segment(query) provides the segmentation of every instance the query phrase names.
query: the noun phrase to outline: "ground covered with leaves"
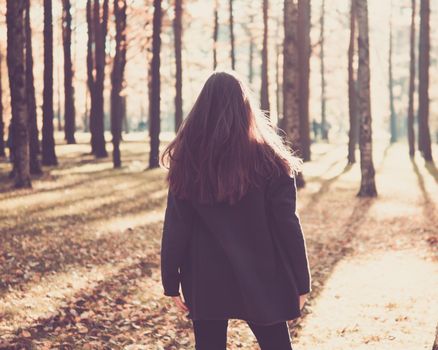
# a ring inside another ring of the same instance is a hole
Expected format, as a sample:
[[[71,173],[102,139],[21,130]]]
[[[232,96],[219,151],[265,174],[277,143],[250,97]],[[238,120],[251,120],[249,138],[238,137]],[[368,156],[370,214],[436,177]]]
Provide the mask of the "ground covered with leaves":
[[[57,150],[60,166],[45,169],[45,175],[33,179],[33,189],[13,190],[7,176],[10,166],[5,162],[0,164],[0,349],[194,349],[189,319],[174,308],[170,300],[162,295],[159,265],[160,240],[167,190],[162,169],[146,170],[148,148],[140,135],[131,135],[122,146],[123,169],[113,170],[110,158],[97,161],[90,155],[86,140],[76,145],[58,145]],[[313,280],[313,290],[302,317],[289,324],[295,350],[400,349],[409,350],[432,349],[438,312],[438,209],[438,170],[432,165],[425,165],[421,158],[409,159],[405,145],[377,145],[375,152],[376,178],[379,196],[373,199],[356,198],[360,179],[359,165],[347,166],[345,145],[318,144],[313,146],[313,160],[305,165],[304,170],[307,186],[298,193],[300,217],[305,231]],[[229,329],[229,349],[258,349],[253,334],[242,321],[232,320]]]

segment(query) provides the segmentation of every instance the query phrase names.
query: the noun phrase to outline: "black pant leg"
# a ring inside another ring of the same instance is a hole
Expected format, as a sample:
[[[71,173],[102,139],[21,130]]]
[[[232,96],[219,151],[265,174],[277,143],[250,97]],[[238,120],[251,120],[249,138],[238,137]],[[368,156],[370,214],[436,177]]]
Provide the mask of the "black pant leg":
[[[193,326],[195,338],[196,346],[196,350],[226,350],[227,338],[227,334],[228,320],[193,320]]]
[[[292,350],[288,326],[286,322],[282,322],[272,325],[265,326],[263,325],[258,325],[247,322],[249,326],[254,334],[262,350]]]

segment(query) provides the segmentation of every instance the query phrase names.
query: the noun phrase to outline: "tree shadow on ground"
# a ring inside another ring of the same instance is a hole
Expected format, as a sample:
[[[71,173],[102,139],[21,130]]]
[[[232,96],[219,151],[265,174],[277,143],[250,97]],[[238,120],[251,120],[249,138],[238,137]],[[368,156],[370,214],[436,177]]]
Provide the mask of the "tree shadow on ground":
[[[356,235],[356,233],[367,217],[367,213],[376,199],[374,198],[361,198],[355,197],[351,199],[355,202],[351,213],[339,231],[339,235],[335,239],[317,241],[315,238],[309,239],[307,244],[311,261],[315,261],[311,269],[313,284],[309,302],[317,299],[322,290],[325,283],[330,276],[336,266],[340,261],[353,252],[352,243]],[[292,321],[291,336],[295,337],[300,330],[303,317]],[[304,318],[309,312],[305,307],[303,313]]]
[[[151,278],[152,270],[158,268],[156,256],[140,256],[135,263],[123,268],[111,277],[101,281],[92,289],[80,291],[66,301],[65,306],[61,306],[51,317],[37,319],[35,324],[23,329],[18,329],[4,346],[31,349],[35,348],[45,340],[49,341],[51,346],[59,346],[64,349],[75,349],[86,344],[93,344],[99,348],[105,348],[110,342],[114,349],[121,349],[133,343],[132,333],[137,333],[137,337],[142,336],[144,332],[154,326],[154,319],[157,315],[168,312],[166,305],[151,310],[147,305],[140,305],[129,297],[138,289],[138,281],[144,278]]]
[[[418,187],[419,187],[423,196],[424,205],[423,208],[426,219],[427,218],[432,220],[435,216],[436,210],[435,204],[431,199],[424,183],[424,179],[416,162],[414,158],[411,158],[412,167],[414,171],[417,176],[418,183]],[[426,163],[426,164],[425,168],[430,172],[431,172],[430,167],[430,163]],[[436,167],[435,170],[436,172]]]
[[[434,179],[436,183],[437,182],[438,184],[438,169],[436,167],[434,162],[426,162],[426,163],[425,167],[430,174]]]
[[[307,210],[311,210],[320,200],[323,195],[328,192],[332,184],[342,176],[352,169],[353,165],[351,164],[347,164],[342,171],[338,174],[326,180],[321,180],[321,185],[318,191],[312,194],[308,203],[304,209],[305,211]]]
[[[26,232],[33,227],[33,224],[37,224],[31,215],[38,214],[38,217],[43,218],[46,213],[60,210],[63,208],[67,208],[82,202],[87,203],[86,200],[96,200],[96,194],[91,191],[87,191],[88,186],[77,193],[66,194],[65,190],[78,187],[77,183],[50,190],[40,192],[38,193],[59,192],[57,204],[49,203],[42,205],[36,205],[31,209],[25,210],[26,217],[22,217],[23,213],[17,212],[0,216],[0,220],[4,219],[19,218],[20,224],[14,226],[14,231],[20,233]],[[107,183],[100,184],[104,186],[99,192],[98,199],[106,206],[106,199],[112,199],[111,202],[118,201],[123,201],[123,193],[136,190],[137,194],[134,199],[140,199],[139,196],[142,195],[147,199],[147,193],[146,189],[154,191],[151,187],[163,182],[162,176],[158,176],[145,184],[145,179],[138,176],[132,176],[130,182],[121,189],[114,189]],[[79,182],[79,186],[86,185],[98,186],[100,180],[106,180],[107,178],[116,179],[122,176],[126,179],[127,174],[118,174],[101,177],[90,181]],[[84,206],[85,218],[88,215]],[[49,219],[47,225],[51,225],[52,221]],[[38,227],[42,224],[38,222]],[[99,205],[97,209],[103,206]]]
[[[77,264],[81,266],[104,263],[111,261],[116,249],[119,256],[129,256],[137,245],[149,245],[148,232],[157,231],[161,222],[138,227],[134,230],[107,232],[103,231],[102,237],[97,238],[93,231],[94,227],[87,228],[90,223],[104,221],[109,218],[117,217],[121,211],[130,215],[149,211],[164,206],[166,195],[158,190],[159,195],[146,201],[147,195],[151,196],[154,192],[139,191],[138,195],[123,200],[119,199],[101,206],[96,210],[82,214],[61,216],[35,224],[35,226],[30,226],[29,222],[18,225],[6,236],[2,235],[1,239],[4,243],[1,250],[6,254],[1,257],[2,264],[0,269],[0,273],[3,277],[0,286],[0,291],[6,292],[8,288],[20,285],[29,281],[34,278],[36,273],[41,277],[58,271],[65,270],[68,266]],[[17,240],[17,236],[23,237],[25,234],[33,238],[24,245],[21,240]]]

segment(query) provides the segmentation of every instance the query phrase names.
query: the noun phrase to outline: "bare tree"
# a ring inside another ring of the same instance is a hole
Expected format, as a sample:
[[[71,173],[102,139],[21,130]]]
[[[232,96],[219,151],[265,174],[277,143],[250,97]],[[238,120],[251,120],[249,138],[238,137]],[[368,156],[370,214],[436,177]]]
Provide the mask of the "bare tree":
[[[414,120],[414,101],[416,68],[415,41],[415,37],[416,27],[415,23],[416,9],[416,0],[412,0],[411,5],[412,9],[411,16],[410,41],[410,64],[409,87],[409,92],[408,99],[409,97],[408,108],[408,132],[409,154],[412,158],[415,154],[415,143]]]
[[[282,48],[281,43],[276,43],[276,63],[275,61],[276,68],[275,72],[276,72],[275,78],[276,90],[276,103],[277,115],[279,119],[281,114],[282,116],[281,107],[282,109],[281,99],[281,95],[282,87],[280,79],[280,60],[281,52]]]
[[[420,26],[419,49],[419,89],[418,93],[419,97],[418,113],[419,137],[418,136],[419,149],[426,161],[432,161],[431,143],[429,127],[429,77],[430,55],[430,0],[421,0],[420,5]]]
[[[44,78],[43,101],[43,116],[42,139],[42,165],[57,165],[58,163],[55,151],[54,129],[53,122],[54,117],[53,104],[53,34],[52,11],[52,0],[44,0]]]
[[[95,38],[94,39],[93,21],[92,0],[87,0],[86,7],[86,14],[88,35],[87,40],[87,80],[88,92],[86,100],[86,119],[88,116],[88,123],[86,123],[86,131],[88,128],[91,133],[91,141],[92,153],[94,153],[95,149],[93,134],[94,130],[94,122],[95,118],[90,117],[94,114],[93,107],[93,103],[92,103],[94,91],[94,67],[95,63],[94,58],[93,49]],[[90,107],[88,103],[90,99]]]
[[[28,115],[29,152],[30,172],[32,174],[41,174],[42,172],[39,157],[40,150],[39,139],[39,132],[37,122],[37,116],[35,92],[34,82],[33,65],[32,34],[30,19],[30,0],[26,0],[25,19],[25,31],[26,75],[26,95]]]
[[[111,93],[111,125],[113,149],[113,162],[114,168],[121,168],[120,144],[122,129],[122,123],[124,111],[124,98],[121,94],[123,88],[124,76],[124,72],[126,64],[126,59],[127,45],[126,34],[127,16],[126,12],[127,6],[126,0],[114,0],[114,11],[116,27],[116,46],[112,72],[111,77],[112,88]]]
[[[350,9],[350,38],[348,52],[348,85],[349,107],[349,131],[348,154],[348,163],[352,164],[356,162],[356,158],[355,155],[358,136],[358,121],[357,98],[357,92],[354,62],[355,53],[356,29],[356,15],[355,0],[351,0]]]
[[[95,48],[95,64],[96,74],[94,84],[94,101],[93,115],[91,116],[95,118],[94,140],[95,138],[95,154],[97,158],[107,157],[106,144],[104,134],[104,91],[105,69],[105,47],[108,24],[108,18],[109,0],[103,0],[102,11],[100,9],[99,0],[94,0],[94,12]],[[103,14],[100,16],[100,11]]]
[[[152,48],[151,77],[150,108],[149,137],[150,135],[150,147],[149,168],[154,168],[159,167],[160,121],[160,60],[161,40],[160,36],[161,32],[162,18],[162,13],[161,0],[154,0],[153,31]]]
[[[435,329],[435,337],[434,342],[432,348],[432,350],[438,350],[438,322]]]
[[[3,92],[2,81],[2,62],[3,58],[1,50],[1,46],[0,49],[0,157],[5,157],[6,155],[5,151],[4,132],[4,128],[5,126],[3,118],[3,109],[2,96]]]
[[[391,1],[390,17],[389,30],[389,45],[388,62],[389,82],[388,87],[389,91],[390,117],[390,135],[391,133],[390,142],[392,143],[396,142],[398,138],[397,135],[397,117],[395,109],[394,98],[394,93],[393,89],[394,85],[393,72],[393,18],[392,20],[393,15],[393,11],[392,0]]]
[[[182,0],[175,0],[175,15],[173,24],[174,32],[175,63],[176,67],[175,84],[176,95],[175,96],[175,132],[177,132],[182,122],[183,118],[183,112],[182,89],[182,11],[183,13],[182,4]]]
[[[311,14],[311,9],[310,0],[298,0],[298,47],[299,63],[300,67],[299,72],[299,106],[300,128],[300,139],[302,156],[304,161],[309,161],[311,157],[310,146],[309,113],[309,102],[310,62],[311,44],[310,40]]]
[[[217,49],[218,33],[219,25],[218,20],[219,22],[218,13],[218,8],[219,4],[218,0],[215,0],[214,7],[214,17],[213,36],[213,69],[215,70],[217,67]]]
[[[25,58],[25,23],[24,19],[25,5],[25,0],[7,0],[7,58],[11,98],[12,115],[11,126],[12,137],[14,141],[13,146],[13,156],[15,183],[15,187],[20,188],[31,187],[29,163],[28,122],[26,95]]]
[[[269,89],[268,66],[268,4],[268,0],[263,0],[263,37],[262,58],[261,81],[261,109],[269,113],[270,108],[269,97]]]
[[[62,16],[63,21],[62,32],[64,56],[64,96],[65,122],[64,127],[65,139],[69,145],[76,143],[75,138],[75,115],[74,92],[73,79],[74,73],[71,52],[72,30],[71,0],[62,0],[63,9]]]
[[[361,184],[358,196],[365,197],[372,197],[377,195],[375,183],[375,173],[372,155],[372,120],[371,111],[370,88],[370,67],[368,13],[368,0],[356,0],[356,6],[358,26],[358,47],[359,55],[358,84],[359,90],[358,97],[360,120],[360,138],[359,142],[361,159],[360,158],[361,172]]]
[[[231,63],[231,67],[234,71],[235,67],[235,42],[234,27],[234,23],[233,4],[233,0],[229,0],[229,21],[230,39],[230,43],[231,49],[230,53]]]
[[[328,140],[328,127],[326,117],[326,104],[327,100],[326,95],[326,90],[325,67],[325,0],[322,0],[321,4],[320,25],[320,58],[321,80],[321,140]]]
[[[299,89],[300,77],[299,73],[300,67],[298,48],[298,10],[296,0],[284,0],[284,21],[283,76],[283,111],[284,115],[282,124],[286,132],[287,138],[293,149],[300,157],[302,154],[302,148],[300,134],[300,126]],[[301,172],[297,178],[297,187],[303,187],[305,183]]]
[[[105,69],[105,51],[108,26],[108,22],[109,0],[103,0],[102,6],[99,0],[94,0],[92,5],[91,0],[87,0],[87,18],[88,32],[87,55],[87,79],[90,95],[91,105],[89,118],[90,122],[91,141],[92,153],[98,158],[102,158],[107,156],[106,145],[104,134],[104,91]]]

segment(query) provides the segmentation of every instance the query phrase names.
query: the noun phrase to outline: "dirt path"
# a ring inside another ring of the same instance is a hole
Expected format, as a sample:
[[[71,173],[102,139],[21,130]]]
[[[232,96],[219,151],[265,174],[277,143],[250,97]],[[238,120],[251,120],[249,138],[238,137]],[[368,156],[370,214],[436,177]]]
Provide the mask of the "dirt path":
[[[34,189],[10,192],[0,187],[0,350],[20,345],[26,349],[170,349],[193,349],[193,339],[188,320],[176,311],[162,294],[159,265],[159,248],[166,191],[162,189],[164,171],[142,171],[148,157],[141,142],[123,143],[124,169],[113,171],[109,159],[96,162],[87,155],[88,145],[58,146],[61,165],[34,182]],[[359,166],[345,166],[345,146],[317,145],[313,148],[313,161],[305,165],[307,187],[299,192],[299,208],[306,235],[313,278],[313,292],[304,312],[306,316],[289,325],[296,349],[357,349],[360,343],[370,349],[385,349],[386,342],[397,348],[413,350],[432,342],[434,325],[432,300],[436,283],[436,253],[430,249],[437,238],[435,223],[437,192],[436,169],[424,166],[420,159],[413,163],[405,156],[407,150],[403,146],[383,147],[376,154],[379,194],[377,200],[355,198],[359,180]],[[229,333],[229,349],[257,349],[253,335],[241,321],[231,321]],[[5,164],[0,164],[1,173],[9,167]]]
[[[363,215],[362,221],[350,246],[352,250],[335,267],[317,299],[312,301],[311,312],[302,322],[302,330],[295,342],[295,349],[301,350],[310,349],[380,349],[404,349],[408,350],[423,349],[431,349],[435,335],[435,326],[438,319],[438,275],[437,252],[431,251],[431,245],[437,237],[438,231],[436,226],[438,198],[438,187],[434,179],[418,158],[414,161],[409,160],[405,147],[396,145],[390,148],[383,164],[378,170],[377,179],[379,190],[379,197]]]

